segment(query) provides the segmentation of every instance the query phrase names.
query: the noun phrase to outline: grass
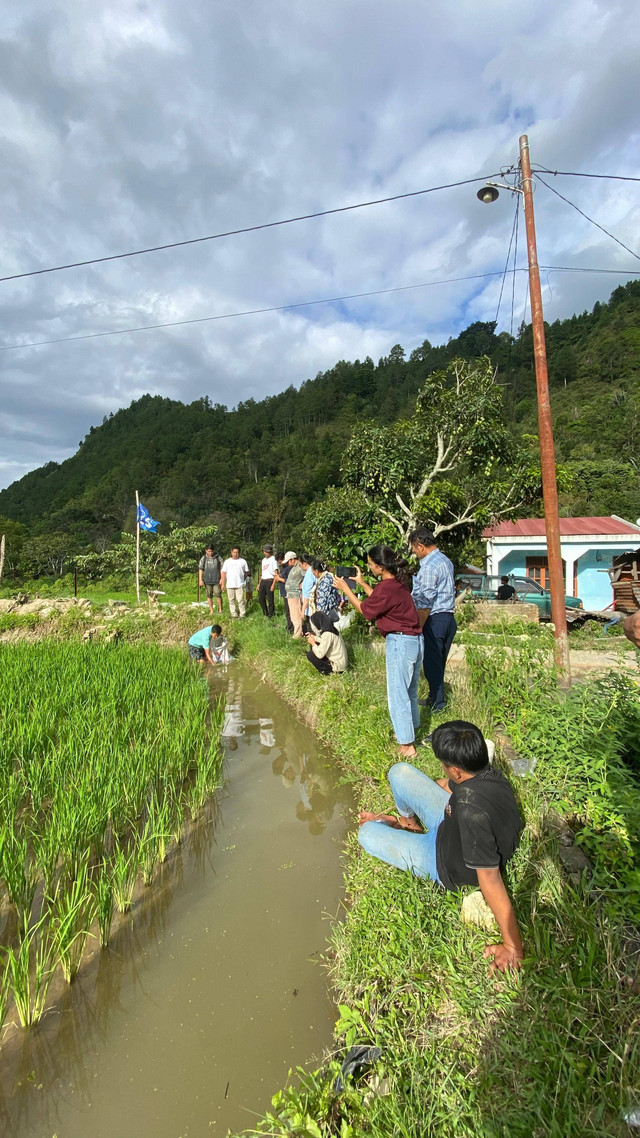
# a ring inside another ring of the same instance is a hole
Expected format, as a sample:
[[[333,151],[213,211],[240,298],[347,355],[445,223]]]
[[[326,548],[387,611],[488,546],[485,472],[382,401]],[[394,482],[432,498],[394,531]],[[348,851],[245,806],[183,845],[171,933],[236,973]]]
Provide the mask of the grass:
[[[210,711],[208,687],[201,672],[190,664],[183,649],[159,651],[153,646],[46,640],[33,644],[0,644],[0,915],[5,927],[18,929],[0,949],[4,980],[0,978],[0,994],[9,986],[21,1024],[34,1023],[42,1014],[51,973],[58,965],[70,983],[79,969],[88,937],[98,935],[103,947],[108,943],[113,911],[130,909],[139,877],[150,885],[171,841],[179,840],[184,820],[195,815],[219,783],[222,755],[219,741],[223,710],[220,704]]]
[[[471,718],[491,734],[497,719],[516,722],[524,699],[532,723],[533,708],[546,709],[546,737],[556,745],[545,753],[536,737],[537,773],[515,786],[528,824],[523,841],[509,867],[508,882],[528,954],[519,977],[491,977],[481,953],[490,935],[460,922],[460,898],[362,855],[353,833],[347,852],[345,920],[334,929],[330,969],[340,1009],[335,1035],[337,1052],[358,1042],[383,1049],[372,1080],[351,1084],[340,1094],[332,1089],[337,1062],[318,1072],[299,1071],[289,1087],[278,1093],[256,1132],[283,1135],[468,1138],[578,1138],[628,1135],[622,1115],[640,1094],[640,1057],[636,1024],[640,1021],[640,937],[633,905],[627,905],[629,857],[619,858],[619,819],[605,817],[617,793],[624,796],[626,809],[636,811],[640,800],[633,775],[619,764],[626,739],[619,720],[605,767],[592,771],[598,757],[598,736],[594,726],[602,707],[589,717],[590,701],[587,694],[559,720],[553,677],[540,670],[533,654],[499,674],[488,667],[483,648],[476,648],[477,668],[469,680],[455,681],[447,717]],[[384,661],[359,634],[351,640],[352,671],[326,680],[313,674],[300,648],[282,630],[257,618],[238,625],[236,650],[286,696],[332,747],[362,806],[387,810],[391,804],[385,776],[395,754],[385,703]],[[597,820],[598,841],[588,847],[595,864],[594,876],[571,878],[562,870],[557,843],[543,822],[550,808],[566,814],[582,838],[594,797],[602,808]],[[431,775],[440,773],[429,749],[422,751],[417,763]]]

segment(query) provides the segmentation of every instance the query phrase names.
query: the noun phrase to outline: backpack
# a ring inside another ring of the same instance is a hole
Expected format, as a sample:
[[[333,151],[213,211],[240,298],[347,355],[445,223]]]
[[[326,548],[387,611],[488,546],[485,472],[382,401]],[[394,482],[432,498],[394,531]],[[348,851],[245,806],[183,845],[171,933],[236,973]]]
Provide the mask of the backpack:
[[[203,580],[206,585],[216,585],[220,583],[221,569],[221,561],[219,555],[214,555],[214,557],[209,559],[205,554],[200,561],[199,567],[203,573]]]

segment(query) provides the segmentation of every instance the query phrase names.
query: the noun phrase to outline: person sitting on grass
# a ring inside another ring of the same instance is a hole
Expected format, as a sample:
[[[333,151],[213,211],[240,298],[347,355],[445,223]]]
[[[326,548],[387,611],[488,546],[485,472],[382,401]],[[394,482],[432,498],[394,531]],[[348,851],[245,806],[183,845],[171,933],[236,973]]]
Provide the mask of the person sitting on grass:
[[[317,611],[308,619],[312,630],[305,636],[310,647],[306,657],[310,662],[322,675],[339,674],[346,670],[348,661],[346,645],[340,633],[335,626],[335,622],[325,613]]]
[[[228,650],[227,641],[223,635],[221,626],[216,624],[200,629],[188,641],[190,659],[200,662],[208,661],[209,664],[228,663],[232,658]]]
[[[519,969],[523,958],[522,940],[514,912],[502,876],[505,866],[517,847],[523,824],[512,788],[505,776],[489,764],[487,744],[478,727],[466,721],[456,720],[443,723],[434,730],[431,740],[434,753],[443,766],[445,777],[435,782],[409,763],[397,763],[390,769],[388,777],[398,815],[360,813],[359,843],[373,856],[422,878],[429,878],[451,891],[466,885],[479,887],[497,922],[503,942],[485,946],[484,957],[493,961],[492,970]]]

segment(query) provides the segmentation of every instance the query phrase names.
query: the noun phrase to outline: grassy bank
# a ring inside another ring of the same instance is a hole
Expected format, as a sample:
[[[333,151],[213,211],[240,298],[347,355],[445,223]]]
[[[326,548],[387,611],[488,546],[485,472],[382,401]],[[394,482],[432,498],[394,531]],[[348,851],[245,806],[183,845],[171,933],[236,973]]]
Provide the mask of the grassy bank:
[[[469,679],[455,681],[448,716],[475,720],[491,735],[498,720],[513,731],[519,751],[538,760],[534,776],[516,783],[527,825],[522,845],[509,867],[509,885],[526,945],[527,959],[518,978],[490,976],[481,951],[492,935],[460,923],[461,898],[362,856],[353,835],[348,849],[346,917],[334,932],[331,972],[340,1009],[336,1030],[336,1048],[362,1043],[382,1048],[375,1089],[365,1083],[337,1095],[327,1074],[299,1072],[300,1082],[275,1097],[273,1111],[260,1124],[261,1133],[351,1137],[358,1135],[464,1138],[623,1136],[630,1133],[623,1113],[639,1104],[640,1079],[637,1025],[640,1015],[640,994],[636,827],[640,805],[631,744],[637,692],[628,684],[582,685],[582,694],[560,702],[547,672],[529,646],[522,657],[515,641],[509,659],[475,647]],[[296,707],[333,749],[362,806],[380,810],[392,804],[384,778],[395,754],[385,704],[384,660],[366,639],[351,639],[352,670],[344,677],[319,678],[284,631],[256,617],[236,626],[238,652]],[[558,843],[545,820],[550,808],[566,818],[594,862],[595,874],[569,876],[561,867]],[[431,775],[440,773],[428,748],[417,762]]]
[[[0,1026],[6,1013],[25,1027],[39,1020],[45,1008],[48,988],[58,967],[70,983],[80,966],[88,936],[93,935],[106,947],[114,914],[130,909],[139,879],[150,886],[157,863],[163,861],[171,843],[180,840],[183,824],[195,815],[219,783],[222,756],[219,745],[222,707],[210,712],[208,685],[180,650],[157,651],[125,644],[100,645],[49,640],[34,646],[28,643],[0,646]]]

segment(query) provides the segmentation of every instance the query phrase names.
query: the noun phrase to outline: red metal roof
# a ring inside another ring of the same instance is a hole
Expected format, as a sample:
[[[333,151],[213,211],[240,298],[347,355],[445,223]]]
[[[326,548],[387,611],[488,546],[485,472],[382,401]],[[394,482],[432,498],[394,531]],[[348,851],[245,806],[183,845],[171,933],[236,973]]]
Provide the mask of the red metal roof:
[[[640,531],[639,527],[611,516],[587,517],[559,518],[561,536],[582,536],[589,537],[633,534],[637,537]],[[515,522],[504,521],[492,527],[485,528],[482,535],[484,538],[499,537],[545,537],[545,523],[543,518],[534,518],[530,519],[519,519]]]

